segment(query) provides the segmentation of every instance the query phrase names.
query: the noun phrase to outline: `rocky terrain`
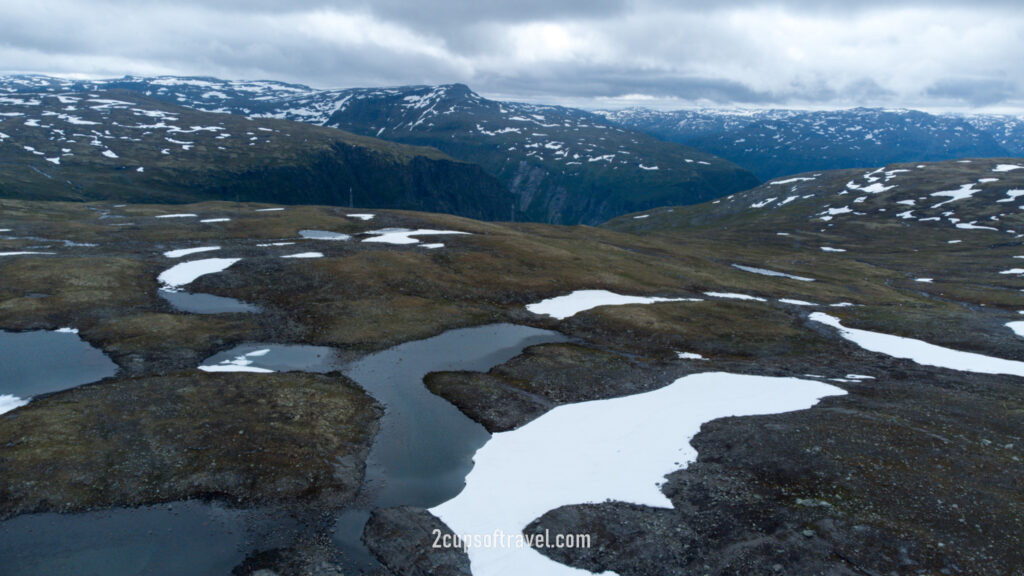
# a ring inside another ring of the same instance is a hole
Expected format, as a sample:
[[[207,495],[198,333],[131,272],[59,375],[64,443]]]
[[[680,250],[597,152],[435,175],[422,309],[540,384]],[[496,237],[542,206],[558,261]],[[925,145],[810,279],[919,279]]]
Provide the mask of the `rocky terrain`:
[[[52,330],[70,325],[119,364],[119,375],[97,383],[39,398],[0,416],[0,487],[7,517],[29,510],[73,510],[204,496],[246,507],[269,501],[286,509],[333,513],[347,506],[379,408],[340,376],[295,373],[227,375],[195,370],[206,357],[247,341],[330,345],[343,360],[457,327],[504,321],[557,330],[573,341],[536,346],[486,373],[442,372],[428,376],[425,384],[493,432],[517,430],[558,406],[658,389],[687,374],[714,371],[819,380],[846,390],[805,411],[710,421],[693,440],[698,460],[680,463],[661,487],[672,509],[617,502],[563,506],[549,511],[525,529],[593,534],[591,549],[544,550],[564,564],[625,574],[1016,574],[1023,564],[1024,517],[1020,375],[978,373],[926,365],[863,348],[814,316],[825,312],[849,327],[913,338],[961,351],[1014,360],[1024,354],[1024,342],[1009,325],[1020,317],[1022,219],[1015,192],[1024,188],[1024,160],[1003,158],[805,174],[697,206],[666,207],[623,216],[596,228],[483,222],[446,215],[395,211],[215,202],[176,206],[0,200],[0,330]],[[438,521],[422,509],[378,511],[364,536],[386,574],[465,573],[466,557],[448,552],[439,556],[415,546]],[[177,262],[167,251],[216,246],[208,255],[238,259],[229,269],[197,278],[186,289],[251,302],[259,312],[198,315],[180,312],[158,294],[158,276]],[[324,521],[310,521],[283,547],[249,550],[235,573],[328,573],[341,565]],[[561,318],[531,312],[527,306],[579,289],[686,300],[594,308]],[[460,231],[407,244],[366,242],[388,229]],[[338,241],[312,239],[303,229],[347,235]],[[345,472],[325,466],[322,458],[345,457]],[[269,457],[298,444],[303,458]],[[204,458],[182,458],[179,451],[206,446]],[[53,473],[68,458],[74,458],[76,473]],[[129,452],[141,455],[130,465],[111,466]]]

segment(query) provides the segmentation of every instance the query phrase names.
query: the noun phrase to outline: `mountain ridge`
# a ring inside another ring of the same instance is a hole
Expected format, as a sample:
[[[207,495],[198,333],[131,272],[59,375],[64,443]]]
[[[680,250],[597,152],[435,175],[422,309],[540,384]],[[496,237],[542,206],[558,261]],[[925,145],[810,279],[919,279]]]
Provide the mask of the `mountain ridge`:
[[[432,148],[407,146],[325,128],[273,119],[256,119],[203,112],[158,101],[133,92],[108,90],[77,94],[24,91],[0,97],[0,195],[13,198],[60,200],[106,200],[177,203],[213,200],[349,205],[442,211],[493,220],[506,217],[511,199],[501,185],[477,166],[456,160]]]
[[[975,114],[971,115],[933,114],[910,109],[872,108],[861,107],[842,110],[816,111],[775,109],[759,110],[684,110],[665,112],[639,108],[598,112],[612,121],[669,140],[700,148],[728,159],[752,171],[764,180],[811,171],[865,167],[898,162],[938,161],[972,157],[1004,157],[1024,154],[1021,136],[1024,132],[1024,120],[1009,116]]]
[[[10,91],[33,89],[84,91],[103,89],[128,89],[157,99],[210,112],[241,114],[249,117],[285,119],[326,126],[406,144],[434,147],[457,159],[478,164],[504,184],[516,199],[514,218],[552,223],[595,224],[614,216],[659,205],[695,203],[754,186],[760,180],[738,166],[713,155],[613,125],[600,116],[573,108],[494,101],[482,97],[463,84],[332,90],[315,90],[305,86],[267,81],[228,81],[194,77],[126,77],[114,80],[75,81],[41,77],[27,77],[0,83]]]

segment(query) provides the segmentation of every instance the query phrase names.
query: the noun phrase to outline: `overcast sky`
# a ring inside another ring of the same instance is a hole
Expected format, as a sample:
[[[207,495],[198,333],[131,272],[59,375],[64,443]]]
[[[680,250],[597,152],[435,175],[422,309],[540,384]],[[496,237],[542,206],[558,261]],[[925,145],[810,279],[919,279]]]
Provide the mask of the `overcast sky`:
[[[1018,0],[805,0],[782,2],[755,0],[433,0],[0,0],[0,73],[29,72],[109,77],[131,74],[211,75],[231,79],[276,79],[329,88],[464,82],[484,96],[592,107],[621,107],[638,104],[661,108],[713,106],[822,108],[876,106],[1024,112],[1024,13]]]

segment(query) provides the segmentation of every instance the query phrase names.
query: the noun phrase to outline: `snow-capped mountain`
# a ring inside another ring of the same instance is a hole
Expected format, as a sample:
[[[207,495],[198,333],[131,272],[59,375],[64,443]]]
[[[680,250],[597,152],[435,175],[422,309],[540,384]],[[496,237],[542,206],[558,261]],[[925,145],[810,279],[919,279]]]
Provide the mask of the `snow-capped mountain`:
[[[759,181],[747,171],[716,156],[615,125],[603,117],[577,109],[494,101],[481,97],[462,84],[374,89],[317,90],[305,86],[266,81],[227,81],[209,78],[136,77],[99,81],[74,81],[35,76],[0,79],[0,91],[45,90],[55,91],[130,90],[156,99],[206,111],[239,114],[254,118],[276,118],[327,126],[402,143],[435,147],[457,159],[478,164],[497,178],[516,196],[516,205],[508,210],[514,218],[561,223],[596,223],[616,215],[665,204],[692,204],[754,186]]]
[[[601,112],[605,117],[623,126],[645,131],[656,136],[695,147],[728,159],[752,171],[763,180],[810,171],[864,167],[895,162],[934,161],[972,157],[1002,157],[1020,154],[1023,149],[1024,121],[1016,117],[978,115],[970,116],[945,115],[939,116],[918,111],[859,108],[839,111],[807,111],[785,110],[741,111],[706,110],[663,112],[641,109]]]

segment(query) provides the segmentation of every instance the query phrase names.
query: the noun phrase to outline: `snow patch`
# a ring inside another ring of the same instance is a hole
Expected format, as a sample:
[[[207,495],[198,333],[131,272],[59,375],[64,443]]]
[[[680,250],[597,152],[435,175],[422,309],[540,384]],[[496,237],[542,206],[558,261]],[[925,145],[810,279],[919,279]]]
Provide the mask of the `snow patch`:
[[[412,236],[433,235],[468,235],[468,232],[445,230],[419,229],[414,230],[399,228],[389,228],[366,232],[373,237],[363,239],[362,242],[379,243],[398,245],[418,244],[420,240]]]
[[[2,394],[4,395],[0,395],[0,414],[10,411],[27,404],[29,400],[22,399],[12,395]]]
[[[547,299],[526,306],[527,310],[535,314],[547,315],[560,320],[570,317],[581,312],[602,306],[640,304],[648,304],[662,302],[697,301],[689,298],[673,298],[651,297],[621,295],[616,293],[604,290],[578,290],[566,295]]]
[[[838,318],[819,312],[815,312],[810,315],[811,320],[836,328],[844,338],[867,350],[898,358],[909,359],[919,364],[967,372],[1024,376],[1024,362],[1016,361],[956,350],[935,345],[919,340],[864,330],[843,327]]]
[[[782,185],[800,182],[808,181],[812,181],[817,178],[811,177],[794,177],[784,180],[773,181],[766,184],[769,186],[778,185]]]
[[[1024,321],[1013,321],[1004,324],[1009,328],[1018,336],[1024,337]]]
[[[497,433],[473,456],[474,466],[466,478],[466,488],[452,499],[430,510],[458,534],[519,534],[527,524],[548,511],[561,506],[610,500],[669,509],[673,504],[659,489],[664,476],[697,459],[690,441],[704,423],[721,417],[777,413],[810,408],[823,397],[846,394],[843,390],[829,384],[809,380],[717,373],[703,373],[686,376],[658,390],[631,396],[559,406],[516,430]],[[471,547],[468,551],[472,572],[477,576],[504,574],[554,575],[587,573],[552,561],[529,547]]]
[[[305,259],[317,258],[321,258],[325,255],[319,252],[302,252],[304,253],[299,253],[287,255],[282,256],[282,258]]]
[[[220,250],[220,246],[208,246],[204,247],[200,247],[179,249],[167,251],[163,253],[164,256],[170,258],[178,258],[194,254],[212,251]]]
[[[768,301],[764,298],[738,293],[716,292],[705,292],[704,294],[709,297],[750,301],[766,302]]]
[[[932,206],[933,209],[955,201],[969,198],[974,194],[980,192],[980,190],[974,188],[975,183],[962,185],[958,190],[943,191],[931,193],[930,196],[936,197],[947,197],[951,199],[939,203]]]
[[[239,258],[213,258],[180,263],[160,274],[157,279],[163,285],[163,289],[170,291],[176,291],[200,277],[209,274],[223,271],[239,261]]]
[[[783,277],[799,281],[808,282],[814,282],[816,279],[798,276],[772,270],[735,264],[732,264],[733,267],[743,271],[767,276],[778,277]]]

